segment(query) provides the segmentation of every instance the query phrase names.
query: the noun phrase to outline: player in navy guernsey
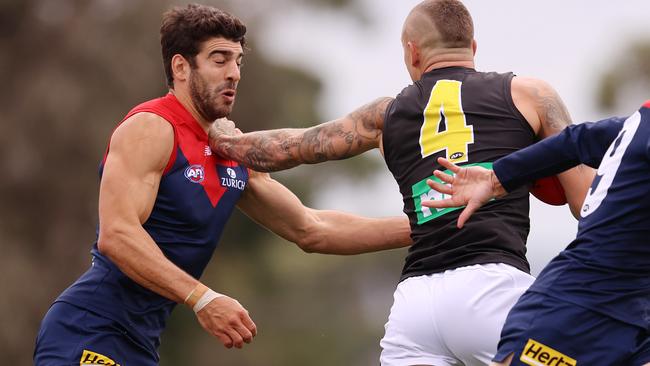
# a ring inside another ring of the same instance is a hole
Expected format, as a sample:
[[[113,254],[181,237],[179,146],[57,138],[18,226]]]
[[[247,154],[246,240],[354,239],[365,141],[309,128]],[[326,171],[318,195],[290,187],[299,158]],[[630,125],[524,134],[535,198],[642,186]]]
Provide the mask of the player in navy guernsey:
[[[434,175],[452,186],[431,182],[431,187],[451,197],[423,204],[436,208],[467,205],[457,224],[462,227],[475,210],[493,197],[507,197],[505,193],[543,176],[553,175],[580,163],[599,168],[583,205],[576,239],[546,266],[533,284],[510,312],[503,330],[498,353],[495,357],[496,365],[551,365],[555,366],[584,365],[650,365],[650,193],[650,100],[643,107],[628,118],[614,118],[569,127],[560,134],[496,161],[493,172],[475,167],[461,168],[447,161],[440,162],[456,176],[437,171]]]
[[[387,165],[399,186],[404,204],[404,212],[409,216],[414,244],[409,249],[382,340],[381,365],[386,366],[427,365],[488,365],[496,351],[500,332],[509,309],[533,281],[525,255],[529,223],[529,196],[527,187],[522,187],[505,199],[485,207],[467,230],[459,231],[454,227],[459,210],[431,210],[420,203],[436,195],[425,183],[437,165],[436,158],[443,156],[453,161],[489,166],[497,159],[560,131],[571,122],[563,103],[553,88],[541,80],[515,76],[511,73],[480,72],[474,69],[474,54],[476,50],[471,16],[461,2],[456,0],[425,0],[415,7],[404,22],[402,37],[405,64],[413,83],[394,98],[380,98],[339,119],[304,129],[286,129],[254,132],[231,137],[234,123],[220,120],[211,127],[211,146],[220,154],[255,169],[273,171],[298,165],[347,158],[377,147],[382,151]],[[559,176],[572,210],[577,216],[593,173],[590,168],[580,167]]]
[[[157,364],[159,340],[167,319],[177,303],[184,303],[193,309],[201,326],[228,347],[241,347],[256,335],[256,327],[248,313],[235,299],[212,290],[198,281],[213,253],[225,224],[236,206],[256,221],[309,252],[352,254],[410,245],[408,220],[404,217],[370,219],[333,211],[319,211],[304,207],[296,196],[266,174],[257,173],[212,152],[208,145],[208,128],[214,120],[228,115],[233,107],[243,53],[245,26],[236,18],[213,7],[190,5],[165,13],[161,30],[161,45],[170,94],[136,106],[115,130],[100,170],[99,226],[97,241],[92,249],[93,262],[88,271],[58,297],[42,321],[34,354],[34,365],[110,365],[149,366]]]

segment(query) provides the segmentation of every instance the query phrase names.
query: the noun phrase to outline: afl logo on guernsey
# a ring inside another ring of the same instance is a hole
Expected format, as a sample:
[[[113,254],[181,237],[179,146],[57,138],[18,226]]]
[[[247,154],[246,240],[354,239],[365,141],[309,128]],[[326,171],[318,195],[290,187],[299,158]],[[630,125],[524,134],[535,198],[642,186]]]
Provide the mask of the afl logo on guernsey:
[[[454,152],[449,158],[449,159],[454,160],[462,158],[464,155],[464,153],[462,152]]]
[[[202,165],[195,164],[188,167],[185,171],[184,175],[187,179],[193,183],[200,183],[204,180],[205,176],[204,169]]]

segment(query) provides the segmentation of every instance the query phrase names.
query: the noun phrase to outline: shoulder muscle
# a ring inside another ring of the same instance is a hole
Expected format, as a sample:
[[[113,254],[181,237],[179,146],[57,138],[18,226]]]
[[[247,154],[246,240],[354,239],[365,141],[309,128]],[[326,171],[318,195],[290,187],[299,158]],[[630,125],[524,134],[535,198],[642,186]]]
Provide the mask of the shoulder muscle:
[[[109,157],[117,155],[131,160],[134,165],[139,166],[144,169],[162,171],[167,164],[172,152],[174,140],[174,133],[172,125],[162,117],[152,113],[143,112],[135,114],[126,120],[114,131],[110,142]]]
[[[564,103],[554,88],[548,83],[542,80],[528,77],[514,77],[512,83],[512,93],[515,104],[525,117],[540,137],[547,137],[556,134],[567,126],[571,124],[571,117]]]

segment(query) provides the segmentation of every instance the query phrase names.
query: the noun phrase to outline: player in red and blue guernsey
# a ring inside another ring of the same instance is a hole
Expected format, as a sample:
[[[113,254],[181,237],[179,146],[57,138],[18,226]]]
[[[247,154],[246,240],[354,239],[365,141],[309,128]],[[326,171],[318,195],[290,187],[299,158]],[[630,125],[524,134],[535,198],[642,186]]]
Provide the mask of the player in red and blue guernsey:
[[[101,168],[98,238],[92,250],[93,261],[88,271],[58,297],[44,318],[37,338],[34,359],[35,365],[82,365],[87,364],[148,366],[158,364],[157,348],[166,320],[177,303],[184,303],[194,310],[201,326],[228,347],[241,347],[256,335],[256,326],[242,305],[234,299],[214,291],[198,281],[213,253],[225,224],[236,206],[256,221],[309,252],[352,254],[405,246],[411,244],[409,223],[406,217],[370,219],[333,211],[320,211],[307,208],[286,188],[265,174],[256,173],[212,153],[208,145],[207,130],[213,121],[229,115],[233,107],[243,53],[245,26],[235,17],[212,7],[190,5],[165,13],[161,30],[162,53],[170,94],[135,107],[114,131]]]
[[[478,168],[461,168],[443,159],[442,164],[453,172],[453,176],[438,171],[434,174],[451,186],[430,182],[431,187],[452,197],[437,201],[428,201],[427,206],[435,208],[467,205],[458,222],[460,228],[478,207],[494,197],[500,197],[517,187],[541,177],[556,174],[580,163],[599,168],[583,205],[576,239],[546,266],[530,288],[519,300],[509,314],[504,327],[494,365],[538,365],[561,366],[586,365],[650,365],[650,194],[650,100],[643,107],[628,118],[611,118],[596,122],[571,126],[558,135],[514,153],[495,162],[493,172]]]

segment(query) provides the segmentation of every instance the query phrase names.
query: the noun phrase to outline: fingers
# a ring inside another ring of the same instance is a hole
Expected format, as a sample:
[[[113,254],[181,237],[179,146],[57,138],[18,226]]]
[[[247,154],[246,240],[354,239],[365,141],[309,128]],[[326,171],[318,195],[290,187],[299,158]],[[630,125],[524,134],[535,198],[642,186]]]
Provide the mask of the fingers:
[[[457,226],[459,229],[462,228],[467,221],[476,210],[481,207],[481,205],[474,201],[470,201],[465,208],[460,214],[457,222]]]
[[[235,345],[237,348],[241,348],[243,346],[243,342],[247,343],[251,343],[253,338],[253,333],[242,324],[238,324],[238,325],[233,326],[234,331],[238,334],[237,335],[242,342],[238,347],[236,343]]]
[[[211,139],[222,138],[223,135],[227,136],[236,136],[242,133],[235,126],[234,122],[224,117],[225,118],[220,118],[215,120],[210,127],[209,131],[209,135]]]
[[[442,184],[438,182],[436,182],[430,179],[428,179],[426,183],[433,189],[441,193],[451,195],[452,193],[452,187],[449,185]]]
[[[245,343],[251,343],[257,332],[256,326],[245,309],[236,300],[226,296],[223,296],[212,301],[196,314],[200,323],[207,331],[217,337],[226,348],[242,348]]]
[[[457,173],[459,172],[461,168],[458,166],[452,163],[446,159],[441,157],[439,157],[437,161],[438,161],[439,164],[446,168],[455,173]]]
[[[242,309],[237,318],[232,320],[230,324],[235,331],[236,331],[243,341],[243,342],[250,343],[257,332],[256,327],[254,323],[250,318],[247,311],[242,308]],[[237,347],[237,342],[235,342],[235,346],[240,349],[243,344]]]
[[[220,124],[223,126],[231,127],[234,128],[235,124],[234,122],[230,120],[226,117],[221,117],[223,118],[216,119],[215,122]]]
[[[426,200],[421,202],[421,205],[427,207],[439,209],[446,208],[452,208],[457,207],[460,205],[451,198],[447,199],[439,200]]]
[[[253,337],[257,335],[257,329],[255,324],[247,313],[246,313],[244,317],[242,317],[242,322],[245,327],[249,330]]]
[[[243,320],[238,317],[233,317],[228,323],[228,325],[220,332],[215,333],[226,348],[230,348],[234,347],[239,349],[243,348],[244,343],[251,343],[256,333],[256,328],[250,319],[249,320],[251,324],[253,324],[253,330],[244,324]]]
[[[230,328],[225,330],[228,336],[231,341],[229,344],[225,344],[223,345],[227,348],[232,348],[233,346],[239,349],[241,349],[242,348],[244,343],[243,338],[235,329]]]
[[[454,180],[454,176],[448,174],[438,170],[436,170],[433,172],[436,177],[442,181],[449,184],[452,184]]]
[[[233,342],[231,338],[226,334],[222,332],[216,332],[212,334],[214,334],[226,348],[232,348],[233,344]]]
[[[445,199],[439,200],[426,200],[421,202],[422,206],[434,208],[441,208],[458,207],[459,205],[453,197]],[[451,185],[444,184],[428,179],[426,182],[432,189],[444,194],[451,195],[453,194]],[[438,171],[433,172],[438,173],[445,174]]]

